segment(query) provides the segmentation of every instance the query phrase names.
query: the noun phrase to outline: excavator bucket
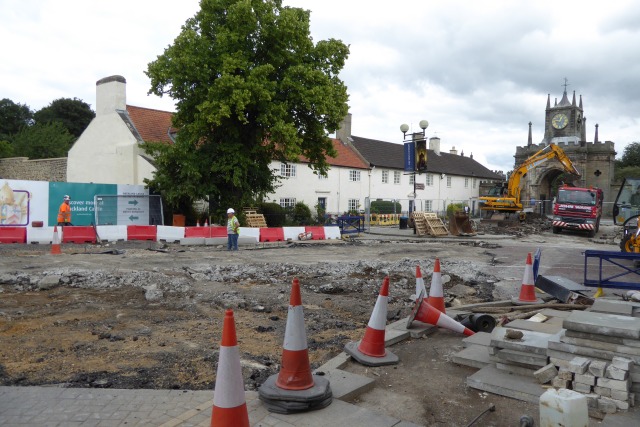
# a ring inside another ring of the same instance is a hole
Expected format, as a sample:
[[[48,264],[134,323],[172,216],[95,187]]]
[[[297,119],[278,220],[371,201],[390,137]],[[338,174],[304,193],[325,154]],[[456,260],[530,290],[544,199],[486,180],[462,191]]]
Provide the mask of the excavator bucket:
[[[453,216],[449,218],[449,231],[451,235],[459,236],[460,235],[474,235],[476,234],[472,227],[469,215],[463,212],[457,211],[459,212],[455,212]]]

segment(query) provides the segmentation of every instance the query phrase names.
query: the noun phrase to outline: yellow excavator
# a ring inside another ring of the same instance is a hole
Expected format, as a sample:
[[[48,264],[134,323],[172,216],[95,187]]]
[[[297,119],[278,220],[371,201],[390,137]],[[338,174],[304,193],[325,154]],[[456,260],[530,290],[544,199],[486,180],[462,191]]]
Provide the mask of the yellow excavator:
[[[550,143],[527,159],[514,170],[511,174],[508,181],[508,185],[500,190],[501,194],[495,194],[496,192],[487,196],[479,197],[480,204],[480,209],[486,211],[509,213],[514,212],[520,212],[520,220],[524,219],[523,205],[520,200],[521,189],[520,184],[522,178],[526,175],[528,171],[544,163],[548,160],[555,158],[562,164],[566,172],[573,174],[577,177],[582,176],[580,174],[564,151],[554,143]]]

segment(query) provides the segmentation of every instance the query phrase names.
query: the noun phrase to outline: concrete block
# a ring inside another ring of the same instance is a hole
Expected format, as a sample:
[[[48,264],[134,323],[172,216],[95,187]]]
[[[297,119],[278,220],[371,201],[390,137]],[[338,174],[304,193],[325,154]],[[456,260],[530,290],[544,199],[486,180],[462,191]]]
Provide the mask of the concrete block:
[[[565,380],[557,377],[552,380],[552,386],[555,388],[559,388],[570,389],[571,383],[571,381]]]
[[[561,318],[563,319],[569,316],[571,312],[572,311],[559,310],[546,308],[540,312],[543,315],[547,317]]]
[[[558,351],[562,353],[567,353],[575,355],[603,360],[610,360],[617,355],[615,352],[574,345],[566,343],[560,342],[558,337],[549,338],[547,354],[550,356],[564,358],[561,356],[556,356],[553,351]],[[640,363],[640,356],[635,356],[627,355],[636,363]]]
[[[630,380],[618,380],[606,378],[598,378],[596,383],[598,386],[605,387],[615,390],[630,391]]]
[[[606,342],[592,339],[577,338],[566,336],[566,333],[560,335],[560,341],[568,344],[591,348],[605,351],[640,356],[640,347],[628,346],[622,344]]]
[[[579,311],[574,311],[564,320],[563,325],[565,329],[603,335],[607,335],[638,340],[640,337],[640,318],[609,314]]]
[[[533,373],[535,378],[537,379],[540,384],[544,384],[550,381],[558,375],[558,369],[551,363],[543,367]]]
[[[607,414],[612,414],[616,412],[617,412],[617,406],[615,402],[611,399],[606,397],[601,397],[598,401],[598,409],[603,412]]]
[[[542,355],[546,356],[547,342],[553,335],[537,332],[523,330],[523,337],[519,340],[512,340],[504,337],[508,328],[496,328],[492,331],[491,346],[499,348],[503,348],[516,350],[526,352],[533,354]]]
[[[585,384],[590,386],[594,386],[596,383],[596,377],[593,375],[586,373],[584,374],[575,374],[574,377],[573,381],[577,383],[580,383]]]
[[[633,361],[627,358],[616,356],[617,357],[613,357],[611,362],[611,366],[624,370],[628,371],[631,370],[632,364],[633,366]]]
[[[571,360],[568,370],[576,374],[584,374],[587,370],[591,360],[584,357],[576,357]]]
[[[205,238],[199,238],[193,237],[195,238],[186,238],[180,239],[180,245],[183,246],[200,246],[200,245],[204,246],[205,242]]]
[[[589,373],[597,377],[604,377],[607,366],[607,362],[601,361],[592,360],[590,364],[588,369]]]
[[[557,377],[568,381],[573,381],[573,377],[574,375],[572,372],[565,368],[561,368],[558,372]]]
[[[628,401],[629,399],[630,394],[628,391],[616,390],[611,390],[611,392],[610,396],[612,399],[624,401]]]
[[[593,393],[588,393],[590,394],[584,394],[587,399],[587,404],[589,408],[597,408],[598,403],[598,399],[601,397],[597,394]]]
[[[621,369],[616,367],[612,365],[609,365],[606,370],[605,374],[605,378],[608,378],[616,380],[625,380],[629,377],[629,372],[626,370]]]
[[[607,387],[601,387],[596,385],[595,387],[594,385],[594,393],[604,397],[610,397],[611,395],[611,389]]]
[[[581,383],[576,383],[575,380],[572,384],[572,389],[577,392],[585,394],[588,394],[592,392],[592,386],[587,384]]]
[[[345,352],[342,352],[324,364],[319,367],[315,372],[325,372],[329,370],[334,370],[341,369],[347,365],[351,358],[351,356]]]

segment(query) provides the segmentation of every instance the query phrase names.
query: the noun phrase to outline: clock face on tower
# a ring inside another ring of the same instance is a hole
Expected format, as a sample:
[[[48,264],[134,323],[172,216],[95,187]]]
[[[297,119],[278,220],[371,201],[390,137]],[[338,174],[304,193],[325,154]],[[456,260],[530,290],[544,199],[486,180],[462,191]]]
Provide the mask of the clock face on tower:
[[[557,129],[562,129],[567,126],[568,122],[568,119],[566,115],[562,113],[557,113],[559,114],[554,115],[551,122],[553,127]]]

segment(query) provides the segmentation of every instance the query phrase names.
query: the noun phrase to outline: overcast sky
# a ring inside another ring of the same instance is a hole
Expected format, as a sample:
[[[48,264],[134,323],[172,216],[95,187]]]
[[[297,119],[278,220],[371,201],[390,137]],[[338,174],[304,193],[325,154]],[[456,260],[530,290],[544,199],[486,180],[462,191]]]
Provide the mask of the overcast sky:
[[[602,4],[568,0],[443,1],[285,0],[283,4],[311,10],[311,30],[314,41],[335,37],[350,46],[351,53],[341,76],[348,88],[353,135],[401,143],[400,124],[407,123],[416,131],[420,120],[428,119],[427,136],[440,136],[442,151],[453,147],[493,170],[512,170],[516,147],[527,145],[528,121],[533,123],[533,143],[538,143],[543,139],[545,110],[548,93],[552,103],[562,97],[564,78],[568,78],[568,94],[582,95],[588,140],[593,142],[596,122],[599,126],[599,139],[613,141],[620,158],[626,145],[640,140],[640,2],[611,0]],[[58,98],[79,98],[95,107],[95,81],[111,75],[123,75],[127,81],[127,104],[174,112],[174,100],[147,95],[151,83],[144,73],[148,63],[156,59],[180,32],[181,25],[199,9],[199,0],[113,0],[107,1],[67,0],[0,0],[0,97],[29,106],[34,112]]]

